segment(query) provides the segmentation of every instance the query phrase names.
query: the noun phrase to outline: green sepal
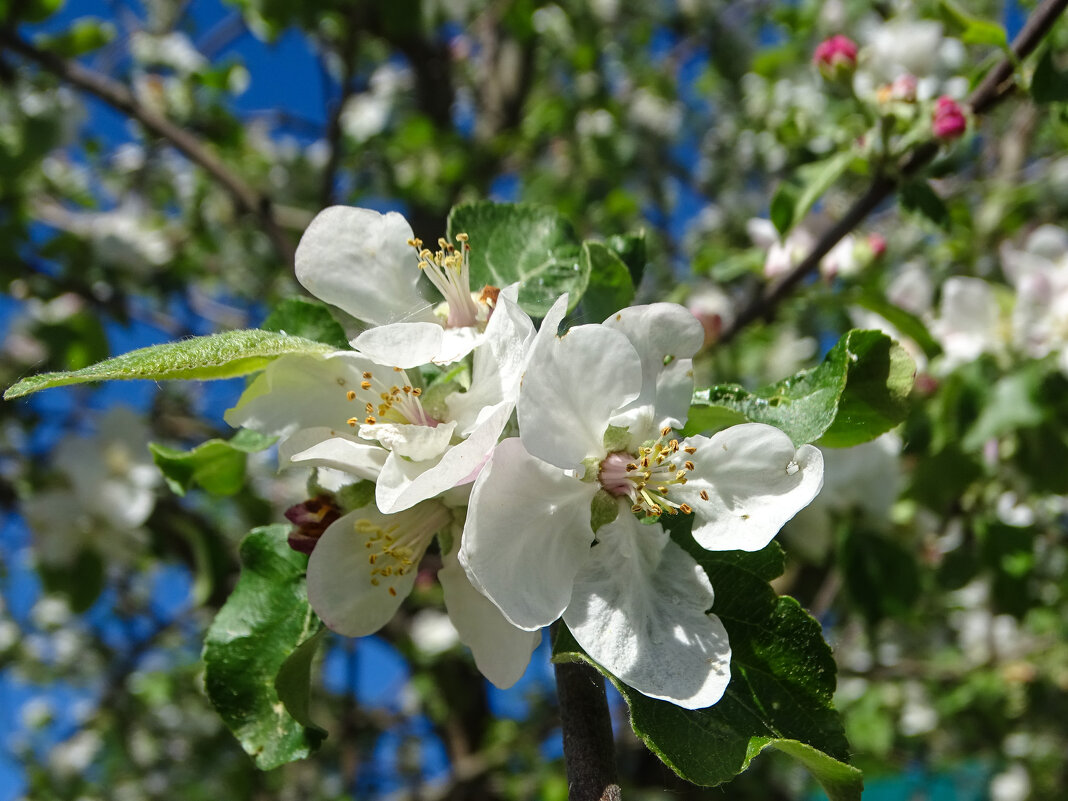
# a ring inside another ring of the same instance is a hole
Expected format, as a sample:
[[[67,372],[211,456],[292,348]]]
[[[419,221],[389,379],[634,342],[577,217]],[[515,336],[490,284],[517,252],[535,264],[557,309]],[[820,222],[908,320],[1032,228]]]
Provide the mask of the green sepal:
[[[67,385],[111,380],[222,379],[245,375],[262,369],[279,356],[290,353],[327,353],[334,350],[329,346],[302,338],[279,333],[253,329],[232,331],[138,349],[76,371],[45,373],[23,379],[5,391],[4,398],[10,400],[45,389]]]
[[[591,513],[590,520],[592,530],[594,534],[603,526],[611,523],[617,518],[619,511],[619,499],[601,488],[593,497],[591,501]]]
[[[621,451],[628,451],[630,444],[630,431],[628,427],[609,425],[606,429],[603,439],[605,452],[610,454]]]

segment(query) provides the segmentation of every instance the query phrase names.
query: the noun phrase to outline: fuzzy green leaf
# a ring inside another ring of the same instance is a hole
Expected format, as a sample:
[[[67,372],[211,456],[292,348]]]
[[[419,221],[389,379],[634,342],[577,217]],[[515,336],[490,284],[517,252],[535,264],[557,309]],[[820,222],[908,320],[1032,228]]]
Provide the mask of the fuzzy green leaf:
[[[232,331],[138,349],[76,371],[45,373],[23,379],[5,391],[4,398],[10,400],[45,389],[67,385],[112,380],[161,379],[189,379],[204,380],[230,378],[258,371],[279,356],[289,353],[324,353],[334,350],[327,345],[287,334],[253,329]]]

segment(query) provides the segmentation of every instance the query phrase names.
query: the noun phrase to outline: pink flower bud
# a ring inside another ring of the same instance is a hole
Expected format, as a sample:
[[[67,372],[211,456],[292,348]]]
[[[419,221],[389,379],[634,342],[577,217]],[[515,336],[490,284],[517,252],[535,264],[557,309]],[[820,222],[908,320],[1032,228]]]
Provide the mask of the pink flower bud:
[[[948,141],[958,138],[963,135],[967,127],[967,120],[961,107],[952,99],[947,96],[943,96],[937,99],[932,118],[932,129],[935,137],[944,141]]]
[[[857,61],[857,46],[853,41],[842,35],[835,35],[821,42],[814,51],[813,60],[823,77],[829,80],[835,80],[852,74],[856,67]]]
[[[874,259],[878,259],[885,254],[887,247],[887,241],[881,234],[872,232],[867,236],[867,242]]]

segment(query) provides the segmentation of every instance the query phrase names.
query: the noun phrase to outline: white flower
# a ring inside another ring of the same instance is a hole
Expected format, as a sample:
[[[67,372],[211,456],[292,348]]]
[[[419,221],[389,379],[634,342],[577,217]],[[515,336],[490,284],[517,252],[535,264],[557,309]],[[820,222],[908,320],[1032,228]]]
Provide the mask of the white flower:
[[[138,529],[147,520],[155,505],[155,490],[161,478],[148,450],[149,429],[137,413],[126,407],[114,407],[99,420],[97,434],[87,437],[74,437],[63,440],[55,452],[55,462],[69,482],[69,489],[53,489],[34,494],[23,503],[23,510],[35,534],[35,551],[48,564],[69,563],[77,554],[80,547],[91,544],[115,556],[136,542]]]
[[[1005,244],[1001,249],[1002,268],[1015,287],[1017,294],[1012,320],[1013,339],[1017,347],[1027,355],[1036,358],[1042,358],[1051,353],[1057,353],[1060,369],[1068,373],[1068,303],[1068,232],[1051,225],[1042,225],[1030,234],[1022,251]]]
[[[472,581],[518,627],[534,631],[562,616],[579,643],[601,665],[642,693],[696,709],[716,703],[729,681],[730,650],[722,623],[709,613],[714,593],[703,570],[655,521],[662,514],[694,513],[693,536],[705,548],[759,550],[781,526],[819,491],[822,475],[820,451],[808,445],[796,450],[784,433],[769,426],[752,424],[733,427],[710,438],[697,436],[680,442],[669,433],[685,420],[693,389],[691,358],[703,341],[702,327],[688,311],[670,303],[626,309],[599,326],[579,326],[558,339],[555,324],[543,327],[535,341],[517,407],[521,436],[503,441],[475,482],[459,557]],[[595,535],[590,506],[596,503],[604,514]]]
[[[479,349],[474,354],[470,389],[451,392],[431,410],[423,404],[423,388],[401,368],[382,365],[355,352],[336,352],[325,357],[291,356],[276,360],[256,379],[225,419],[231,424],[286,437],[279,448],[280,461],[332,468],[375,480],[378,508],[387,513],[400,511],[474,479],[510,419],[534,330],[529,318],[513,300],[514,287],[502,292]]]
[[[938,318],[931,323],[930,330],[943,348],[943,367],[948,370],[974,360],[984,353],[995,353],[1001,348],[999,313],[998,305],[990,285],[982,279],[956,276],[947,279],[943,285]]]
[[[434,499],[396,514],[384,515],[371,505],[353,511],[334,522],[320,537],[308,561],[308,600],[329,628],[348,636],[362,636],[376,632],[391,618],[415,585],[419,564],[435,534],[451,525],[454,512]],[[456,562],[455,549],[444,557],[444,567],[438,572],[449,616],[461,641],[471,649],[480,672],[500,688],[510,687],[521,677],[540,638],[537,633],[522,630],[507,622],[498,610],[472,586],[462,568]]]
[[[461,359],[480,343],[497,298],[498,288],[487,287],[473,294],[470,287],[467,236],[458,236],[459,247],[440,239],[437,253],[424,249],[405,219],[395,211],[384,214],[365,209],[333,205],[319,213],[302,236],[295,257],[296,275],[301,284],[317,297],[374,326],[352,341],[354,347],[373,359],[407,369],[431,362],[444,365]],[[436,309],[423,296],[419,288],[420,273],[425,273],[445,299]]]

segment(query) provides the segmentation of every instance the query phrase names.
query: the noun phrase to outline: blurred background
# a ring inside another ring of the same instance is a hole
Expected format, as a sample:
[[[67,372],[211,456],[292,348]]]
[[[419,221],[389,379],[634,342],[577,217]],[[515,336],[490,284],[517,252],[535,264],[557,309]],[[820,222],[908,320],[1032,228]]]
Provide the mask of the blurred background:
[[[73,369],[140,346],[262,323],[277,302],[299,294],[291,262],[300,233],[319,209],[336,202],[404,213],[421,239],[435,242],[454,203],[482,198],[550,204],[585,237],[644,232],[648,265],[638,299],[686,302],[705,324],[709,347],[698,363],[698,383],[737,382],[754,387],[815,364],[850,326],[886,328],[909,340],[920,368],[916,412],[900,432],[827,458],[827,489],[782,535],[791,563],[778,588],[795,595],[821,622],[839,663],[839,707],[871,800],[1059,799],[1067,783],[1068,649],[1065,645],[1068,413],[1056,345],[1039,354],[986,344],[955,362],[946,278],[966,275],[994,286],[995,319],[1015,302],[1006,248],[1063,260],[1068,192],[1066,97],[1021,97],[1002,105],[935,166],[934,202],[923,192],[880,208],[775,315],[718,344],[719,335],[782,259],[795,260],[866,185],[863,157],[823,198],[805,224],[781,239],[768,218],[776,187],[860,141],[879,89],[904,73],[918,77],[918,104],[944,94],[961,99],[1019,29],[1033,4],[916,2],[651,0],[391,0],[0,0],[0,384],[36,371]],[[548,643],[517,687],[500,692],[483,681],[446,618],[432,572],[381,634],[355,641],[332,635],[316,675],[313,714],[331,733],[318,755],[267,773],[257,771],[203,696],[200,650],[205,630],[236,578],[239,539],[305,497],[305,475],[277,474],[270,452],[242,456],[243,485],[172,493],[152,463],[148,441],[183,449],[231,433],[221,417],[244,387],[237,379],[199,384],[135,382],[60,388],[0,408],[0,801],[12,799],[566,799]],[[699,789],[681,783],[630,734],[623,701],[611,694],[625,798],[819,799],[803,769],[769,752],[727,788]],[[839,32],[857,41],[861,55],[851,82],[832,84],[811,64],[816,44]],[[1068,46],[1064,23],[1052,32],[1051,54]]]

